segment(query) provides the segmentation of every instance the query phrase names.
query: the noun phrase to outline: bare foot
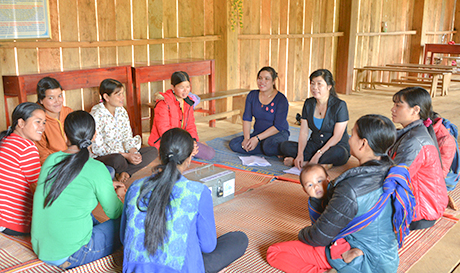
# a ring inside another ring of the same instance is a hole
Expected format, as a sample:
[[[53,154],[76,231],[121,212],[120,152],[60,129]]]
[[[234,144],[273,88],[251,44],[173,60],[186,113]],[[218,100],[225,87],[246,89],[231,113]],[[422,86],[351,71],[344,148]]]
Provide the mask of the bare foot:
[[[119,174],[118,174],[117,178],[119,182],[126,183],[127,181],[130,177],[130,176],[127,172],[123,172]]]
[[[333,166],[333,164],[320,164],[327,170],[328,170],[332,168]]]
[[[448,195],[448,207],[456,211],[458,210],[458,207],[456,206],[455,202],[452,197]]]
[[[349,263],[353,261],[356,257],[364,255],[363,251],[358,248],[353,248],[347,251],[342,254],[342,259],[343,257],[344,262]]]
[[[292,157],[285,157],[284,160],[284,165],[290,167],[294,166],[294,158]]]

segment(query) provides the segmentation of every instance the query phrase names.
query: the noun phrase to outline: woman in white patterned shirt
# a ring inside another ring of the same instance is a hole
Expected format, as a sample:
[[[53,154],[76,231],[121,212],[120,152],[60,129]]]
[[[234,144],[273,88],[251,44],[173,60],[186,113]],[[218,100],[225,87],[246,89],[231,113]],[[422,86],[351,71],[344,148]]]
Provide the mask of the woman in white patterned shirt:
[[[133,136],[128,114],[125,108],[123,107],[125,98],[123,85],[119,81],[112,79],[106,79],[101,82],[100,91],[102,102],[96,105],[92,108],[91,113],[96,122],[96,138],[92,146],[92,152],[95,158],[105,164],[114,168],[120,182],[124,182],[136,172],[151,163],[157,156],[159,151],[154,147],[147,147],[141,148],[142,141],[139,135]]]

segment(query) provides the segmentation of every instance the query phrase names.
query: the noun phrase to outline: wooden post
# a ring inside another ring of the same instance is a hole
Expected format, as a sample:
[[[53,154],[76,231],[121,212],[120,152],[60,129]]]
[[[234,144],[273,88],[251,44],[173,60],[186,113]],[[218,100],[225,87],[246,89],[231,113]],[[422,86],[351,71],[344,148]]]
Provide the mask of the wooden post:
[[[4,130],[6,130],[6,123],[7,125],[6,119],[5,104],[6,102],[4,96],[3,82],[2,64],[0,64],[0,132]],[[3,51],[4,50],[0,49],[0,53],[3,57]]]
[[[359,4],[359,0],[344,0],[340,1],[339,22],[339,26],[338,31],[344,33],[344,35],[338,38],[336,69],[336,90],[338,93],[351,94],[353,83],[353,74],[356,42],[358,18]]]
[[[232,30],[230,24],[230,1],[214,1],[214,12],[215,34],[220,35],[221,39],[215,42],[216,78],[216,91],[229,90],[239,88],[238,69],[238,31],[239,25],[235,26],[235,31]],[[217,101],[216,109],[218,112],[234,110],[232,109],[227,109],[227,107],[233,107],[231,102],[226,103],[225,101]]]
[[[416,34],[411,36],[411,40],[410,63],[424,63],[423,56],[423,47],[426,41],[427,21],[425,17],[428,11],[426,10],[430,5],[426,4],[427,0],[417,1],[416,7],[414,7],[413,12],[412,29],[416,30]]]
[[[458,31],[457,32],[453,34],[452,40],[456,42],[456,43],[460,43],[460,1],[456,1],[456,4],[454,18],[454,30]]]

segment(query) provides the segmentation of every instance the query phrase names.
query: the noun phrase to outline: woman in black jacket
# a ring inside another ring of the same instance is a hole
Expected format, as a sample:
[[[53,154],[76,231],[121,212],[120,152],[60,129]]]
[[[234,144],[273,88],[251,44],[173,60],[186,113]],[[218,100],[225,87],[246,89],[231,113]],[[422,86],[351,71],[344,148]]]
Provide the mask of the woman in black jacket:
[[[348,143],[347,125],[349,118],[347,106],[344,100],[339,99],[334,87],[335,83],[330,71],[325,69],[321,69],[314,72],[310,75],[310,87],[312,96],[305,101],[302,112],[300,132],[298,142],[286,141],[281,143],[280,148],[281,152],[285,157],[284,164],[288,166],[294,165],[300,169],[308,163],[332,164],[337,167],[343,165],[348,161],[350,154],[350,149]],[[309,138],[309,128],[312,132]]]
[[[351,152],[360,162],[360,166],[347,171],[330,183],[326,198],[311,203],[314,209],[321,214],[315,223],[302,229],[298,234],[299,241],[284,242],[273,245],[268,249],[267,260],[273,266],[287,272],[323,272],[332,268],[342,272],[396,272],[399,263],[398,250],[398,245],[393,226],[392,220],[393,206],[387,205],[381,209],[380,214],[367,225],[350,234],[343,235],[342,230],[347,227],[352,220],[365,214],[378,202],[384,191],[382,186],[392,163],[386,152],[396,139],[395,125],[387,118],[379,115],[368,115],[360,118],[354,127],[352,135],[349,140]],[[342,256],[346,250],[347,243],[335,244],[344,238],[351,248],[361,249],[363,254],[346,263]],[[409,172],[403,168],[406,178]]]

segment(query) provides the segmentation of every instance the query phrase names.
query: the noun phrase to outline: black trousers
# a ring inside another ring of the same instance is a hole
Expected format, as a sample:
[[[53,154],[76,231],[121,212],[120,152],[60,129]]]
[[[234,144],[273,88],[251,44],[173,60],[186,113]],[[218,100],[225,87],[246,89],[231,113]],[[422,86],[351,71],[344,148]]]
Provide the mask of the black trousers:
[[[144,147],[139,150],[139,152],[142,156],[142,162],[136,165],[129,163],[127,159],[123,157],[120,153],[110,154],[103,156],[98,157],[94,159],[101,161],[106,165],[114,168],[116,173],[120,173],[125,172],[131,176],[135,173],[149,164],[158,156],[158,150],[154,147]]]
[[[244,254],[248,245],[248,238],[245,233],[239,231],[227,233],[217,238],[217,245],[214,251],[210,253],[202,253],[204,262],[205,272],[210,273],[218,272],[229,265]]]
[[[318,164],[332,164],[335,166],[340,166],[346,164],[350,156],[349,151],[345,147],[338,143],[337,145],[330,147],[327,151],[323,153],[319,160]],[[298,142],[289,141],[281,142],[280,148],[281,152],[284,156],[296,158],[298,149]],[[317,150],[321,148],[314,147],[314,145],[308,143],[304,151],[304,161],[309,161],[317,151]]]

